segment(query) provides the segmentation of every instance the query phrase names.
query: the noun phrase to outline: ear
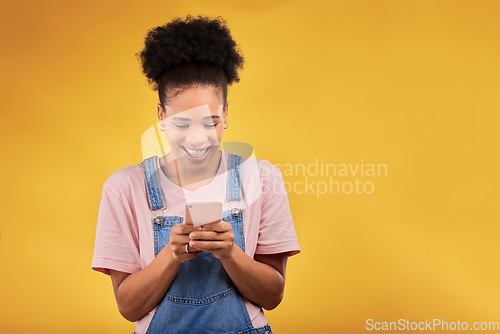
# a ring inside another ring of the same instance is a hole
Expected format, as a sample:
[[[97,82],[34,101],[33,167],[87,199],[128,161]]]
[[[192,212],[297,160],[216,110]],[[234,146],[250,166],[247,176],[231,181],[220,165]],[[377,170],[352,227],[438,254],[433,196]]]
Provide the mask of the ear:
[[[159,121],[160,121],[166,118],[165,112],[166,113],[163,107],[159,102],[157,105],[157,112]]]
[[[228,103],[226,100],[226,102],[223,109],[223,115],[224,121],[227,121],[228,111]]]

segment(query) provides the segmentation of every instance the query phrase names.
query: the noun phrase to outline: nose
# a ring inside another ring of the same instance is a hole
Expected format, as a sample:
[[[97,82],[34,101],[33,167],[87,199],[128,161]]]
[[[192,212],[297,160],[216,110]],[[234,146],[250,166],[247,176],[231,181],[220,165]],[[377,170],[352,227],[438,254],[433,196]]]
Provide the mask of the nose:
[[[203,146],[207,141],[208,137],[206,131],[203,127],[193,126],[189,131],[186,137],[186,141],[191,145],[190,149],[203,148],[200,146]]]

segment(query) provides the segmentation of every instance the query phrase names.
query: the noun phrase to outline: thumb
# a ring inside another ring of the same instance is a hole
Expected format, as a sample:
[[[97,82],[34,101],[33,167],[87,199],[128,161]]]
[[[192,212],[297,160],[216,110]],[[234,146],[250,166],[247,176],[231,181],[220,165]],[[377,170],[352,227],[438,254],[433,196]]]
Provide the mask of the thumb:
[[[191,218],[189,207],[188,209],[188,205],[186,202],[185,207],[184,220],[183,222],[188,225],[193,225],[192,216]]]

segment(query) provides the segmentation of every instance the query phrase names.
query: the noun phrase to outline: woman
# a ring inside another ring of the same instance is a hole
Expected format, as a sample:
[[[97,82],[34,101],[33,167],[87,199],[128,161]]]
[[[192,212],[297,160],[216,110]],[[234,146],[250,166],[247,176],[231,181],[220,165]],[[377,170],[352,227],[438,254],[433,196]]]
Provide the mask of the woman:
[[[189,16],[149,30],[140,56],[144,73],[159,95],[158,116],[171,147],[167,156],[146,158],[142,163],[126,167],[114,173],[105,181],[99,212],[92,269],[110,275],[119,311],[128,321],[137,321],[135,333],[272,333],[261,308],[274,309],[283,298],[287,257],[300,252],[281,174],[278,168],[266,161],[241,157],[221,151],[219,147],[228,117],[227,86],[239,80],[237,71],[242,68],[243,60],[224,20]],[[224,200],[223,219],[200,227],[193,227],[185,202],[202,198]]]

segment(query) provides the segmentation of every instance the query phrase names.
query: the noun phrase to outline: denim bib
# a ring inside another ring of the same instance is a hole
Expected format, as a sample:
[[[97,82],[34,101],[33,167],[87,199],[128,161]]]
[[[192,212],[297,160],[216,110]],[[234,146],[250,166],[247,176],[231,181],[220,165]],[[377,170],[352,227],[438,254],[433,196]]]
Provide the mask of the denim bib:
[[[238,333],[253,334],[265,334],[272,333],[270,325],[254,328],[241,295],[218,259],[209,252],[203,252],[195,258],[181,264],[179,269],[164,297],[159,304],[148,328],[147,334],[171,333],[178,334],[187,333],[234,334]],[[157,164],[157,155],[143,161],[149,205],[152,211],[165,207],[159,179]],[[243,157],[237,155],[229,154],[227,173],[227,194],[226,198],[232,208],[231,201],[241,201],[241,174]],[[161,216],[152,218],[154,234],[154,251],[156,256],[169,241],[170,231],[173,226],[182,222],[184,218],[179,216]],[[221,219],[231,224],[233,231],[235,244],[245,252],[245,242],[243,226],[243,210],[236,207],[223,212]]]

